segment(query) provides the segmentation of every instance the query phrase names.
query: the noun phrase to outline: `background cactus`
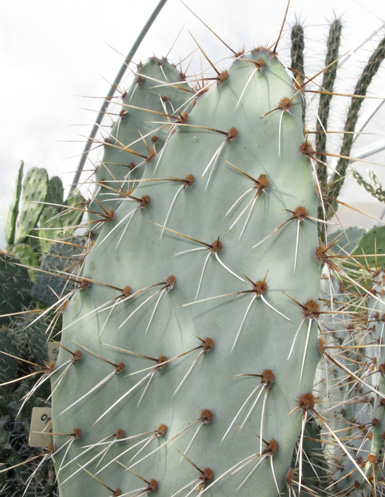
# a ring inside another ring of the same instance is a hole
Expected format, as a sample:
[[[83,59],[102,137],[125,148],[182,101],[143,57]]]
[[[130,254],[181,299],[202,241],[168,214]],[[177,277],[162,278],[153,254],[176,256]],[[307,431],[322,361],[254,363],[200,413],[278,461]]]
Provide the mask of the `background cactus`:
[[[369,177],[371,181],[369,182],[364,179],[357,171],[353,170],[353,175],[357,182],[361,185],[373,196],[381,202],[385,202],[385,192],[382,186],[375,175],[371,169],[369,172]]]
[[[374,271],[368,268],[361,283],[365,286],[371,273],[372,287],[370,292],[355,293],[350,282],[334,273],[325,278],[320,298],[330,295],[328,279],[332,278],[333,292],[333,299],[327,299],[328,304],[324,311],[326,313],[320,329],[320,347],[323,356],[317,370],[314,393],[319,403],[319,412],[326,418],[333,432],[320,426],[320,437],[324,446],[324,456],[328,466],[327,478],[336,495],[382,495],[379,487],[383,471],[381,454],[384,430],[383,421],[382,352],[383,328],[382,324],[384,306],[383,297],[383,270]],[[339,447],[332,433],[338,434],[343,443]],[[347,452],[351,454],[353,458],[346,458]]]
[[[57,496],[57,490],[52,461],[41,461],[40,448],[29,447],[28,441],[31,423],[31,415],[33,407],[42,407],[46,405],[46,400],[50,393],[50,389],[47,381],[38,388],[35,380],[41,376],[37,371],[44,369],[48,363],[46,331],[50,324],[50,320],[42,318],[34,322],[36,314],[16,316],[0,329],[0,344],[2,353],[0,357],[1,376],[0,381],[2,385],[0,400],[1,461],[5,468],[12,468],[0,471],[1,495],[20,497],[24,495],[32,496],[51,497]]]
[[[78,226],[84,214],[84,198],[77,190],[73,191],[64,202],[63,195],[63,187],[61,179],[56,176],[49,178],[46,169],[34,167],[28,170],[23,181],[24,164],[22,161],[19,169],[15,192],[15,199],[8,211],[6,230],[7,250],[15,255],[29,267],[32,280],[36,274],[32,269],[38,267],[43,253],[48,251],[51,243],[57,239],[63,239],[71,235]]]
[[[52,460],[42,460],[39,448],[28,446],[32,408],[45,406],[51,390],[47,380],[37,388],[36,379],[42,377],[49,364],[47,341],[50,337],[56,337],[61,327],[61,317],[57,308],[72,288],[67,278],[81,268],[84,238],[71,236],[84,214],[84,199],[76,190],[64,202],[62,181],[57,177],[49,178],[45,169],[33,168],[28,171],[23,182],[24,163],[20,164],[16,187],[15,200],[9,211],[6,233],[8,245],[7,250],[0,254],[0,268],[2,278],[0,312],[0,335],[1,351],[0,360],[2,393],[0,397],[1,429],[2,444],[1,461],[6,469],[0,472],[1,481],[0,494],[7,496],[38,496],[45,497],[58,495]],[[55,242],[60,237],[62,242]],[[52,311],[48,308],[53,305]]]

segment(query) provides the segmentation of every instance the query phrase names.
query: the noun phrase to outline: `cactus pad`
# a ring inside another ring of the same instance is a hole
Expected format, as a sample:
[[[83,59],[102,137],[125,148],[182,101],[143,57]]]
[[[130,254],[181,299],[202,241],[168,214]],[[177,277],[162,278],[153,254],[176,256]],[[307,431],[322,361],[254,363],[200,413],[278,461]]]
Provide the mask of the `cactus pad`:
[[[98,495],[144,494],[158,491],[161,496],[198,494],[252,496],[261,494],[274,497],[286,488],[285,477],[290,468],[294,447],[301,429],[301,396],[312,388],[314,372],[319,357],[316,328],[320,269],[315,256],[317,244],[317,199],[312,179],[311,152],[303,134],[301,97],[295,94],[292,81],[275,55],[261,48],[237,60],[196,102],[185,125],[176,126],[159,160],[147,164],[142,178],[156,181],[141,182],[107,221],[86,260],[82,283],[63,314],[62,346],[57,365],[69,371],[53,395],[53,432],[72,434],[70,449],[60,451],[56,460],[61,496],[89,494]],[[57,452],[64,443],[58,436],[54,441]]]
[[[23,242],[36,226],[38,222],[41,213],[44,207],[43,203],[46,201],[48,192],[48,175],[45,169],[33,168],[27,172],[23,185],[23,200],[19,218],[19,225],[16,238],[17,243]]]

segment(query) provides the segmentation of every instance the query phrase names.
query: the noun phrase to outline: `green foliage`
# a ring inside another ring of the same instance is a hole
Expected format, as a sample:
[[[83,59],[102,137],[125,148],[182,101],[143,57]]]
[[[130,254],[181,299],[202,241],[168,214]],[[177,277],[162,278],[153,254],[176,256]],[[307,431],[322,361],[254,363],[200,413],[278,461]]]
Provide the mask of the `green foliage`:
[[[16,337],[12,330],[8,328],[0,328],[0,350],[5,353],[10,355],[0,354],[0,383],[3,384],[8,382],[16,378],[17,374],[17,362],[9,355],[17,356],[18,350],[16,343]],[[2,388],[7,390],[11,387],[5,384]]]
[[[50,391],[48,380],[37,389],[36,377],[40,379],[41,375],[35,373],[45,368],[47,360],[48,362],[46,328],[52,326],[51,317],[36,319],[36,313],[14,317],[9,325],[0,329],[0,366],[1,370],[0,379],[2,386],[0,400],[0,419],[1,457],[0,474],[1,484],[5,489],[2,495],[20,497],[24,496],[53,497],[57,496],[57,489],[51,460],[42,461],[41,448],[31,448],[28,444],[32,407],[45,407]],[[16,382],[17,377],[22,380]]]
[[[0,410],[1,414],[0,423],[0,457],[1,461],[0,470],[0,488],[4,490],[0,495],[16,497],[54,497],[58,495],[52,461],[42,461],[41,448],[31,448],[28,444],[32,407],[43,407],[46,403],[45,399],[49,394],[49,389],[40,390],[39,395],[34,395],[23,407],[22,413],[18,414],[22,401],[21,399],[27,395],[33,386],[34,380],[24,381],[18,388],[8,392],[3,389],[0,398]],[[14,467],[4,472],[4,467]],[[22,371],[18,371],[19,376]]]

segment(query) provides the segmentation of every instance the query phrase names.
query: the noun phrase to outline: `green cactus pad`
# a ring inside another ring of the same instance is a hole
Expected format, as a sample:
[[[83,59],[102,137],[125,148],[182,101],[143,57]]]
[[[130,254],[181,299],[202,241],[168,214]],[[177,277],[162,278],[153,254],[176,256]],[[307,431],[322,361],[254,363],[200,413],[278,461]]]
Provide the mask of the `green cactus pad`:
[[[21,196],[22,184],[24,163],[22,160],[19,167],[17,179],[15,194],[13,204],[8,208],[6,221],[5,226],[5,233],[6,241],[8,245],[13,245],[15,240],[16,227],[17,219],[19,211],[19,207]]]
[[[18,223],[18,229],[16,239],[17,243],[23,242],[27,237],[36,227],[38,222],[46,200],[48,192],[48,175],[45,169],[39,168],[32,168],[27,173],[23,185],[23,200]],[[32,233],[36,236],[38,233]]]
[[[25,243],[20,243],[12,247],[11,252],[15,257],[19,259],[21,263],[28,267],[29,276],[32,281],[35,279],[36,275],[34,268],[37,268],[39,264],[39,254],[29,245]]]
[[[336,433],[343,432],[348,440],[346,447],[354,457],[349,459],[344,452],[330,440],[328,452],[333,453],[330,463],[331,475],[335,483],[336,492],[346,492],[355,497],[368,497],[374,493],[370,481],[382,481],[385,475],[381,456],[383,447],[385,428],[385,384],[384,380],[385,362],[383,346],[385,306],[384,300],[385,290],[385,272],[381,270],[373,274],[371,295],[367,303],[367,309],[360,317],[360,325],[349,329],[345,340],[340,344],[346,344],[346,348],[340,346],[334,357],[344,366],[345,371],[340,369],[340,376],[334,370],[334,391],[327,401],[323,396],[320,401],[329,406],[328,415],[332,420],[332,426]],[[354,375],[355,382],[346,381],[345,372],[351,370]],[[336,332],[341,336],[341,322],[336,321]],[[352,314],[349,318],[351,323],[357,318]],[[360,364],[359,370],[355,368],[354,363]],[[357,469],[357,462],[362,469],[360,473]],[[335,409],[331,411],[333,404]]]
[[[338,251],[341,247],[344,253],[351,254],[359,240],[365,235],[367,229],[353,226],[343,230],[339,230],[333,233],[333,239],[338,241],[338,246],[333,247],[334,251]]]
[[[169,139],[159,164],[147,164],[142,178],[165,178],[169,180],[139,183],[133,197],[127,197],[103,229],[86,260],[83,283],[63,313],[62,345],[56,367],[68,365],[68,372],[53,396],[53,432],[74,433],[69,451],[56,457],[61,497],[90,493],[94,496],[150,493],[158,490],[160,496],[187,495],[195,490],[214,496],[275,496],[286,489],[285,479],[301,427],[300,397],[311,390],[319,356],[315,320],[306,303],[318,300],[320,269],[315,257],[317,238],[316,214],[318,205],[313,183],[309,147],[303,135],[301,100],[282,64],[268,50],[258,50],[238,60],[196,102],[186,126],[180,126]],[[54,440],[56,451],[65,443],[58,436]]]
[[[64,194],[64,190],[63,186],[62,181],[58,176],[55,176],[49,179],[48,188],[48,193],[46,201],[48,203],[52,203],[62,205],[64,201],[63,198]]]
[[[48,251],[50,247],[53,240],[57,240],[63,237],[62,219],[61,218],[59,209],[55,207],[50,206],[46,206],[41,213],[40,220],[39,239],[41,250],[44,253]]]
[[[81,222],[84,215],[85,205],[85,200],[82,194],[78,191],[74,190],[65,201],[60,215],[62,227],[62,238],[72,237]]]
[[[383,346],[385,323],[385,272],[383,268],[374,275],[372,291],[376,299],[372,296],[369,300],[368,305],[368,331],[366,337],[367,348],[366,351],[368,356],[375,367],[375,371],[370,378],[370,382],[373,388],[381,393],[385,397],[385,355],[382,347],[372,347],[373,342]],[[370,454],[375,457],[377,463],[381,463],[378,459],[383,450],[385,427],[385,402],[384,398],[376,397],[374,407],[376,411],[369,415],[371,422],[374,417],[376,422],[372,424],[373,436],[370,443]],[[381,471],[381,480],[385,477],[383,466],[378,464],[375,471]],[[373,464],[367,463],[366,469],[368,474],[373,474]]]
[[[40,221],[39,240],[42,253],[48,252],[53,241],[67,238],[72,236],[74,232],[77,228],[84,214],[84,197],[78,191],[74,191],[65,202],[52,206],[46,206],[41,214]]]

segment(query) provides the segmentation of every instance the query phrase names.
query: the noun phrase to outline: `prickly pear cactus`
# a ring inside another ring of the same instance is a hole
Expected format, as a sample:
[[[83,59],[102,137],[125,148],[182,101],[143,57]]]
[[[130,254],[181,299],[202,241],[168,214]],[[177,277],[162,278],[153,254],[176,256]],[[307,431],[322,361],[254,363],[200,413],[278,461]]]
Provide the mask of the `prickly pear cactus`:
[[[17,226],[17,220],[19,212],[19,207],[21,195],[23,175],[24,163],[25,162],[21,161],[18,172],[14,197],[12,204],[8,207],[5,228],[5,233],[6,241],[8,245],[13,245],[15,241],[15,238]]]
[[[16,237],[16,244],[25,241],[28,236],[36,226],[44,207],[44,203],[47,198],[49,183],[48,175],[45,169],[41,168],[31,168],[26,174],[23,185],[23,201],[19,218],[19,226]]]
[[[317,241],[316,217],[318,202],[312,178],[311,149],[303,134],[301,95],[294,90],[292,80],[271,50],[257,49],[234,61],[228,71],[223,71],[209,90],[197,98],[192,112],[171,132],[159,162],[155,157],[145,165],[144,180],[135,189],[135,197],[127,197],[107,220],[86,261],[81,284],[63,313],[62,345],[58,360],[53,407],[54,455],[61,497],[80,495],[141,495],[158,491],[161,496],[202,495],[274,496],[286,491],[294,447],[300,432],[307,392],[311,391],[319,355],[316,329],[320,268],[315,256]]]

